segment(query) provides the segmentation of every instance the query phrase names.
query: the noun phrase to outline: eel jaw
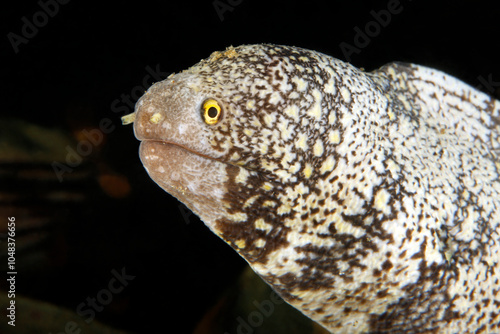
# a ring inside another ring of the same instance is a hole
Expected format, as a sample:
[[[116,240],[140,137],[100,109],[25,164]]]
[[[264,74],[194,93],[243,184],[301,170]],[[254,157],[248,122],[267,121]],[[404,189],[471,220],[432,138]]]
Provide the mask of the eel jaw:
[[[182,202],[196,214],[212,229],[216,221],[224,216],[224,212],[220,211],[220,204],[227,192],[228,173],[237,172],[237,167],[199,153],[177,144],[164,141],[147,139],[141,142],[139,151],[141,160],[149,175],[159,186]]]

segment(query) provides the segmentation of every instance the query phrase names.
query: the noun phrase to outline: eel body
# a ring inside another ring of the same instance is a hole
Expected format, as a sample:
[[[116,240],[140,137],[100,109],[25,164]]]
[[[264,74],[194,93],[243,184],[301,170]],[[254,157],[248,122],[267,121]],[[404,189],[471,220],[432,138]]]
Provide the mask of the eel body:
[[[156,183],[191,209],[209,228],[238,252],[262,278],[290,304],[333,333],[500,333],[500,102],[442,72],[413,64],[392,63],[372,72],[366,72],[324,54],[295,47],[262,44],[241,46],[214,53],[194,66],[153,85],[138,102],[133,116],[135,136],[141,141],[140,157],[149,174]]]

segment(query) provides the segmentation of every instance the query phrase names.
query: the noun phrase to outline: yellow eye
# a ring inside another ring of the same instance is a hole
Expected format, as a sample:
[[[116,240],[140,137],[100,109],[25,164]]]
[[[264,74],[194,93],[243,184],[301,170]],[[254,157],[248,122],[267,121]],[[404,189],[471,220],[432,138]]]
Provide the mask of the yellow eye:
[[[222,111],[221,107],[217,101],[213,99],[208,99],[203,103],[202,108],[202,112],[204,120],[207,124],[212,125],[217,123],[221,117]]]

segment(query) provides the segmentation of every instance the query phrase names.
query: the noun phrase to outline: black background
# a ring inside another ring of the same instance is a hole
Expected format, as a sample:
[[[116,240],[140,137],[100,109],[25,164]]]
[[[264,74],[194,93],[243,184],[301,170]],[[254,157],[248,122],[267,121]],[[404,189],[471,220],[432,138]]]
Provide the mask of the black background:
[[[97,190],[84,204],[73,207],[70,219],[50,232],[63,234],[64,243],[50,246],[52,256],[63,256],[63,260],[38,271],[18,275],[18,292],[36,299],[44,300],[72,310],[88,296],[93,296],[109,282],[112,269],[126,268],[127,273],[137,276],[122,293],[96,318],[115,327],[138,332],[167,330],[180,326],[189,334],[198,321],[216,301],[220,293],[235,280],[245,263],[234,252],[214,235],[195,217],[179,209],[179,203],[154,184],[143,169],[137,153],[139,144],[134,138],[131,126],[121,126],[120,117],[133,110],[120,103],[120,112],[113,112],[112,103],[142,84],[148,67],[160,69],[163,74],[180,71],[209,56],[211,52],[232,45],[266,42],[299,46],[323,52],[343,60],[347,60],[339,45],[343,42],[355,46],[355,26],[364,31],[366,24],[374,20],[370,12],[385,9],[391,1],[236,1],[220,0],[233,9],[218,13],[212,1],[179,1],[103,2],[72,0],[58,8],[58,12],[15,52],[7,36],[8,32],[22,36],[23,16],[30,21],[41,8],[37,1],[25,1],[0,8],[2,101],[0,116],[25,120],[45,127],[64,129],[69,134],[80,125],[97,127],[102,118],[110,118],[115,127],[90,163],[101,164],[126,178],[131,186],[131,193],[126,198],[112,198]],[[500,11],[494,1],[418,1],[400,0],[401,12],[391,16],[390,22],[349,60],[356,66],[371,70],[391,61],[411,62],[436,68],[451,74],[477,87],[489,77],[500,82],[499,50],[500,30],[498,22]],[[482,90],[491,93],[490,88],[483,85]]]

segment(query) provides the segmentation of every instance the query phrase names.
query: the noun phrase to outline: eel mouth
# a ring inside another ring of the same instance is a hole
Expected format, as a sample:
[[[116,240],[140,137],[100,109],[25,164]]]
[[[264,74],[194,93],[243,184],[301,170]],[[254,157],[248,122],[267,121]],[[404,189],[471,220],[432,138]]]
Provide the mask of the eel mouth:
[[[203,154],[186,146],[170,141],[161,140],[153,139],[144,139],[142,140],[141,141],[141,145],[145,143],[155,143],[159,145],[168,145],[177,147],[190,153],[203,158],[217,161],[222,162],[224,162],[222,160],[215,158],[205,154]]]
[[[141,160],[151,178],[161,187],[176,197],[184,201],[188,201],[187,197],[191,197],[199,195],[208,195],[220,188],[227,180],[227,172],[237,167],[220,160],[198,152],[194,150],[170,141],[148,139],[142,141],[139,150]]]
[[[238,168],[242,168],[254,172],[258,172],[257,169],[251,166],[247,166],[240,164],[224,160],[220,158],[216,158],[199,152],[186,146],[172,141],[156,139],[141,139],[141,148],[143,144],[150,145],[156,145],[173,146],[183,150],[195,156],[214,161]],[[142,153],[141,155],[141,161],[142,159]],[[144,160],[143,163],[144,165]]]
[[[225,199],[228,189],[229,180],[240,172],[241,168],[227,163],[172,142],[150,139],[141,141],[139,150],[140,158],[150,177],[163,189],[183,203],[200,217],[206,223],[214,222],[221,217],[221,212],[217,209]]]

